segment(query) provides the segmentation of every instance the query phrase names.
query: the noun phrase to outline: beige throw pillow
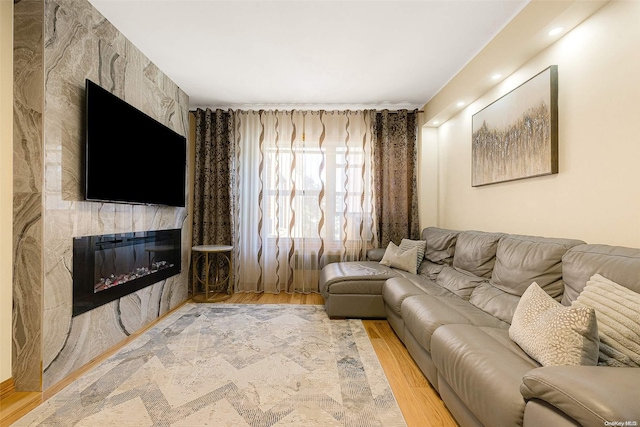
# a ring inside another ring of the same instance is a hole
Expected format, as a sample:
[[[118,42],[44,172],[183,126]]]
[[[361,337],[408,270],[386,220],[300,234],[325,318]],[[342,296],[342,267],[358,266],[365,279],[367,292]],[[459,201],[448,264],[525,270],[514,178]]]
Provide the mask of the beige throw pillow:
[[[618,284],[596,273],[590,279],[585,287],[576,300],[571,305],[595,308],[600,342],[599,360],[598,364],[602,365],[622,367],[640,367],[640,294]]]
[[[563,306],[552,298],[534,282],[527,289],[522,296],[515,311],[509,331],[510,338],[516,343],[531,357],[544,366],[563,365],[596,365],[598,357],[598,348],[599,342],[595,311],[591,308],[585,307],[567,307]]]
[[[399,247],[392,242],[390,242],[380,263],[383,265],[403,270],[416,275],[417,269],[417,258],[418,248],[414,247],[406,251],[402,251]]]

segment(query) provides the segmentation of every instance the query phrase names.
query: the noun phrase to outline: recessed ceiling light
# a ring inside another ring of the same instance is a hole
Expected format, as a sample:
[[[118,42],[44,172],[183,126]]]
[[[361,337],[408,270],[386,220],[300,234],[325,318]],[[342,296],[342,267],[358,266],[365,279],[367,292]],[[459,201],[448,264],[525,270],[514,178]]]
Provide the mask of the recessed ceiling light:
[[[562,27],[558,27],[551,30],[547,33],[547,35],[552,36],[554,36],[559,34],[565,29]]]
[[[456,104],[458,107],[461,107],[465,105],[465,102],[463,101],[461,101]]]
[[[501,78],[502,76],[502,74],[498,73],[495,74],[491,76],[493,77],[490,77],[494,80],[497,80]]]
[[[438,125],[440,122],[436,120],[437,121],[433,121],[432,124],[434,125]]]

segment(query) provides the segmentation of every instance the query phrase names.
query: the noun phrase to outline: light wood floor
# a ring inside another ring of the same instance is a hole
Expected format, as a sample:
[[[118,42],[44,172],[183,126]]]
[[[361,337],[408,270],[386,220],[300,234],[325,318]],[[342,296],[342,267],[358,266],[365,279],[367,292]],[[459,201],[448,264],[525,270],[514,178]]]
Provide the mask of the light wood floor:
[[[404,346],[395,334],[386,320],[363,320],[364,325],[401,410],[409,427],[433,427],[437,426],[452,427],[458,426],[437,393],[424,377]],[[292,294],[238,293],[221,303],[246,304],[301,304],[324,305],[324,298],[318,294]],[[0,427],[8,426],[38,405],[42,400],[42,393],[15,393],[0,400]],[[91,364],[97,364],[115,352],[115,348]],[[70,378],[66,383],[76,379]],[[81,370],[85,373],[88,368]]]
[[[27,413],[39,405],[42,401],[42,393],[38,392],[15,392],[7,396],[0,398],[0,426],[4,427],[10,425]]]

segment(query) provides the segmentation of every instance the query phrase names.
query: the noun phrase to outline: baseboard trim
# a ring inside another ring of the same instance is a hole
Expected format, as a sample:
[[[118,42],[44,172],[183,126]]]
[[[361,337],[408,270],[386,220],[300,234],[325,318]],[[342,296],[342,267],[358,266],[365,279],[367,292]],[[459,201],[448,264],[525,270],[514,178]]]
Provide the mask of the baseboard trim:
[[[12,377],[10,377],[10,378],[0,383],[0,400],[6,399],[8,397],[12,394],[15,393],[15,386],[14,381]]]
[[[10,378],[0,383],[0,427],[8,427],[23,416],[36,407],[41,403],[41,392],[20,392],[16,391],[13,378]]]

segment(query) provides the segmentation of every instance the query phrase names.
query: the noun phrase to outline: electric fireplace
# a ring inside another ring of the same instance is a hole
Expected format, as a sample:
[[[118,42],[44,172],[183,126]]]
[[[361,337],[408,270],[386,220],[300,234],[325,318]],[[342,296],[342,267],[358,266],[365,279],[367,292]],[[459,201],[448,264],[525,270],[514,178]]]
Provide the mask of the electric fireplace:
[[[80,314],[170,277],[181,272],[181,229],[163,230],[78,237],[73,240],[73,316]]]

